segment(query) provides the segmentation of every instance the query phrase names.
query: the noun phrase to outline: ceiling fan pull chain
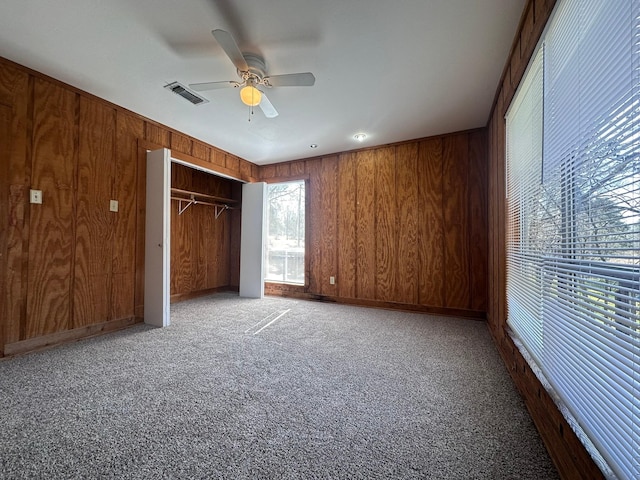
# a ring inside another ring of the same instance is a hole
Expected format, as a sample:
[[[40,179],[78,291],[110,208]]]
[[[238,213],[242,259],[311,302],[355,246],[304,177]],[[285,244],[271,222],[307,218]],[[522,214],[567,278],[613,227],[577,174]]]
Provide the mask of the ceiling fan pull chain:
[[[251,117],[254,113],[254,107],[255,103],[254,99],[254,95],[257,90],[255,87],[251,89],[251,96],[250,109],[250,113],[248,121],[251,122]]]

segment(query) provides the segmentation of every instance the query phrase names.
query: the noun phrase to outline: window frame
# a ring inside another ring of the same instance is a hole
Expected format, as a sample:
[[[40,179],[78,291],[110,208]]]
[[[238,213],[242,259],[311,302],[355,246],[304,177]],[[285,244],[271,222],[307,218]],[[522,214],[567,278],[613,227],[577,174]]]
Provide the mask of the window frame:
[[[280,289],[284,288],[295,291],[307,292],[309,287],[309,283],[310,262],[309,258],[310,232],[310,177],[307,173],[302,175],[294,175],[286,177],[274,177],[263,179],[267,186],[271,185],[296,182],[304,182],[305,195],[304,196],[305,205],[304,209],[305,215],[304,229],[305,227],[304,240],[304,283],[294,283],[267,279],[265,274],[264,284],[277,285]],[[269,268],[266,256],[267,250],[265,246],[265,267]],[[268,237],[268,224],[267,226],[267,239]]]

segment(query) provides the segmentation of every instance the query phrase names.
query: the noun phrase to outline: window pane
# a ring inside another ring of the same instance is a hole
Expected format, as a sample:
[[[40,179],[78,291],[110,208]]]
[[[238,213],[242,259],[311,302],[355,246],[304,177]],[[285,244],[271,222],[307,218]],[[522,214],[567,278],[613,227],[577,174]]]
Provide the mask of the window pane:
[[[266,281],[299,284],[304,284],[305,278],[305,181],[299,181],[268,185],[268,232]]]

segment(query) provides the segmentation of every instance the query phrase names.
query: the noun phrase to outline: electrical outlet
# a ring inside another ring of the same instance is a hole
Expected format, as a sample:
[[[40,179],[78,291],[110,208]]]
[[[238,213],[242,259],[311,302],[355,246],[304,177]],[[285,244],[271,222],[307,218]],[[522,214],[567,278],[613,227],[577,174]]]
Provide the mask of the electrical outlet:
[[[110,200],[110,211],[113,212],[118,212],[118,201],[114,200]]]
[[[335,278],[334,276],[330,276],[330,283],[331,285],[335,285]]]
[[[42,204],[42,192],[41,190],[37,190],[31,189],[30,192],[30,203],[33,204]]]

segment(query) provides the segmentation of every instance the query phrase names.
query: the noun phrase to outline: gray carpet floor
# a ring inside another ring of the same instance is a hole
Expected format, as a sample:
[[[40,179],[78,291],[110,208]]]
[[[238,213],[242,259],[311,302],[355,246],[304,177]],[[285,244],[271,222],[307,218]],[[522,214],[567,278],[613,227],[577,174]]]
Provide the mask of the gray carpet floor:
[[[558,476],[491,340],[485,323],[477,321],[269,297],[262,300],[241,299],[235,294],[218,294],[172,305],[172,326],[161,330],[140,324],[122,331],[0,361],[0,477],[4,479],[34,478],[203,479],[217,478],[482,479],[554,479]]]

